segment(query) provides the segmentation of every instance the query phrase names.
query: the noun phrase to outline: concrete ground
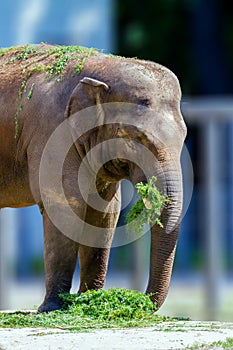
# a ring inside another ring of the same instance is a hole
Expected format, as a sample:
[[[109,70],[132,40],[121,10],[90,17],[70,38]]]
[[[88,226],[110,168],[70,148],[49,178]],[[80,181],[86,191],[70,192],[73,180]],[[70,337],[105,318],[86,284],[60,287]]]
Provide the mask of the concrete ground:
[[[121,350],[126,350],[181,349],[188,349],[191,347],[199,350],[204,343],[206,345],[201,349],[221,349],[221,346],[210,346],[211,343],[218,341],[224,341],[228,338],[233,336],[233,323],[208,322],[186,321],[180,321],[173,323],[166,322],[147,328],[104,330],[96,330],[89,332],[72,332],[60,330],[46,329],[28,329],[0,329],[0,350],[29,350],[33,349],[40,350],[98,350]]]

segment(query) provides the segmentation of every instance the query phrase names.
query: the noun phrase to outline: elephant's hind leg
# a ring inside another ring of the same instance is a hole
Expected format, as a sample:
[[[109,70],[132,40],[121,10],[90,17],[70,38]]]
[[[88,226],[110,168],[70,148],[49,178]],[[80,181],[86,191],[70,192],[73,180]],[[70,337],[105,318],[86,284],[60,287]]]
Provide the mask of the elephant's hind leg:
[[[44,233],[44,256],[45,264],[46,286],[46,295],[44,301],[37,311],[40,312],[47,312],[62,308],[62,302],[58,295],[61,293],[69,292],[71,287],[73,275],[76,265],[78,248],[78,244],[65,236],[54,226],[45,212],[43,213]]]

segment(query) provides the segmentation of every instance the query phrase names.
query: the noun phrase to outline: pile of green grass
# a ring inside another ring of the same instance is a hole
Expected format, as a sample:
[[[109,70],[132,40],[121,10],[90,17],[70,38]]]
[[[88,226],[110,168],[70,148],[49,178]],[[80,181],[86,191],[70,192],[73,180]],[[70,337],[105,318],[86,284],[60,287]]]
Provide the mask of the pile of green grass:
[[[55,328],[71,330],[82,330],[104,328],[146,327],[151,326],[163,321],[171,321],[172,319],[166,317],[160,316],[156,314],[156,305],[151,301],[149,296],[136,291],[116,288],[113,289],[96,291],[94,290],[79,294],[64,294],[60,296],[63,301],[64,305],[62,310],[39,314],[26,312],[0,313],[0,328],[7,328],[40,327],[51,328]]]

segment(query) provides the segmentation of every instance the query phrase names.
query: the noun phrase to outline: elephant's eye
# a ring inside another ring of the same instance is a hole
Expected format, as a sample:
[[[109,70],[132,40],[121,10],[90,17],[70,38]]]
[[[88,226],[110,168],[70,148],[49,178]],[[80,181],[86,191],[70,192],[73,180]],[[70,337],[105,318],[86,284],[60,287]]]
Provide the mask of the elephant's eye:
[[[140,100],[139,101],[139,102],[137,106],[137,111],[138,115],[143,115],[147,110],[148,107],[149,109],[150,105],[150,100],[148,99],[142,99]]]
[[[149,99],[142,99],[141,101],[140,99],[139,106],[142,107],[149,107],[150,103]]]

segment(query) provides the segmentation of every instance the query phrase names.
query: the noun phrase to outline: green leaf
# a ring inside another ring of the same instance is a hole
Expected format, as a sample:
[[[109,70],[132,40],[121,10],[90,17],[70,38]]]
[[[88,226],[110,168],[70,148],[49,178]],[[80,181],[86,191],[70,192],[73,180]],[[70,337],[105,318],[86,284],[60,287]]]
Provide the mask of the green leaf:
[[[148,181],[148,183],[144,184],[141,182],[136,184],[135,187],[137,189],[138,193],[137,197],[138,199],[137,203],[132,206],[130,210],[126,215],[126,220],[127,224],[126,228],[127,232],[133,232],[138,235],[143,234],[143,228],[144,224],[148,224],[152,227],[155,223],[162,228],[163,225],[159,218],[163,209],[166,205],[170,203],[170,200],[167,195],[160,192],[156,185],[157,179],[154,175]]]

